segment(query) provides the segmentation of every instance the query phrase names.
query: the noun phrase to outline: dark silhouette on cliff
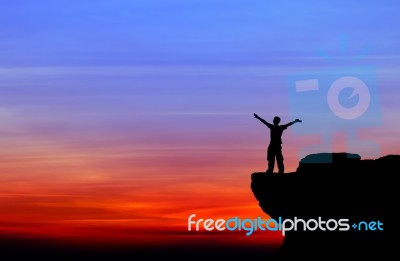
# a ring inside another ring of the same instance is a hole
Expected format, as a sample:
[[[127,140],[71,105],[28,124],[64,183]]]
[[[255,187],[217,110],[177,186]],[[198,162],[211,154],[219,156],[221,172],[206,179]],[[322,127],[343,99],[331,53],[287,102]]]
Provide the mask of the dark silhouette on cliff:
[[[284,173],[284,165],[283,161],[284,159],[282,153],[282,135],[284,130],[285,130],[290,126],[297,122],[302,122],[301,120],[297,119],[293,121],[283,125],[279,125],[281,119],[276,115],[273,120],[273,124],[266,121],[254,113],[254,117],[259,120],[267,126],[270,130],[270,143],[268,147],[267,154],[268,166],[267,173],[273,173],[274,166],[275,162],[275,157],[276,159],[279,173]]]
[[[276,220],[280,217],[284,220],[297,218],[307,220],[320,218],[322,221],[348,219],[349,229],[345,231],[334,230],[330,231],[326,230],[304,231],[300,222],[297,231],[286,231],[284,243],[275,256],[304,258],[313,257],[323,260],[327,257],[345,258],[350,257],[367,257],[376,256],[385,257],[388,252],[385,237],[392,225],[388,217],[391,209],[396,207],[395,201],[398,197],[396,189],[390,189],[391,184],[395,183],[394,179],[400,162],[400,155],[389,155],[373,160],[361,160],[360,155],[345,153],[321,153],[309,155],[301,160],[296,172],[279,175],[270,175],[263,172],[256,172],[252,174],[251,188],[263,211]],[[334,227],[335,221],[330,221],[330,228]],[[332,161],[324,161],[325,157]]]

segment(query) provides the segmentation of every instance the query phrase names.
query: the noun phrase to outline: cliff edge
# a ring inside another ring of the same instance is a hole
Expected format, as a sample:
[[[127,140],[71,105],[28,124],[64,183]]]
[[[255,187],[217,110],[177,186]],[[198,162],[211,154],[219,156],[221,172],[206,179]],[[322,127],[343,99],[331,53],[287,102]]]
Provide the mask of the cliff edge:
[[[308,155],[300,161],[296,172],[284,174],[267,174],[263,172],[256,172],[252,174],[251,188],[263,211],[276,220],[295,219],[301,219],[306,222],[297,221],[297,231],[291,230],[286,232],[284,242],[277,255],[295,257],[359,257],[384,256],[387,251],[385,236],[391,225],[388,218],[390,210],[396,207],[394,201],[398,193],[396,189],[392,189],[400,162],[400,155],[389,155],[373,160],[362,160],[358,154],[344,153],[320,153]],[[323,221],[321,227],[310,219]],[[287,227],[292,224],[287,222]],[[337,222],[341,219],[342,224]]]

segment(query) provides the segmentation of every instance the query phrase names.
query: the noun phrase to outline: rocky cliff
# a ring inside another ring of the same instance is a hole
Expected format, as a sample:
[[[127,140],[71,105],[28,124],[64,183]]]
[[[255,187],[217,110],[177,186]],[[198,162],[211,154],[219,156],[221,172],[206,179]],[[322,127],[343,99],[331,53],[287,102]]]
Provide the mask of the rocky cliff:
[[[306,221],[311,219],[328,221],[329,229],[322,230],[318,228],[312,231],[314,224],[313,220],[304,228],[302,222],[298,223],[297,231],[286,231],[284,243],[276,255],[299,257],[322,257],[326,256],[345,257],[379,256],[384,255],[387,251],[385,236],[390,229],[389,214],[396,206],[395,202],[398,197],[398,190],[393,188],[395,183],[398,168],[400,161],[400,155],[390,155],[373,160],[362,160],[359,155],[347,153],[320,153],[307,156],[300,161],[296,172],[284,174],[267,174],[263,172],[256,172],[252,174],[251,188],[263,211],[275,219],[302,219]],[[340,226],[335,227],[335,222],[341,219],[346,220],[348,230],[339,230]]]

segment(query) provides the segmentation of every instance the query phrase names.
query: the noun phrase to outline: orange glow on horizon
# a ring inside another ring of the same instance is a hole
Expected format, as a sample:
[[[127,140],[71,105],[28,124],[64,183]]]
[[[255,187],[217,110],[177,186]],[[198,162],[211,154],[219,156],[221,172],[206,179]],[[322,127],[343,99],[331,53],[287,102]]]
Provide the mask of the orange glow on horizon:
[[[274,232],[256,233],[248,238],[242,233],[187,233],[187,217],[194,212],[199,218],[226,219],[233,217],[245,218],[270,217],[261,210],[250,188],[251,173],[266,171],[266,143],[256,147],[246,147],[247,141],[238,141],[235,146],[223,143],[182,146],[165,145],[144,147],[135,143],[101,146],[85,146],[78,143],[73,146],[56,140],[28,136],[8,139],[7,142],[15,145],[1,151],[0,168],[0,205],[2,212],[0,219],[0,236],[39,238],[50,238],[78,243],[106,244],[159,245],[179,244],[188,240],[194,243],[220,239],[228,244],[255,244],[280,245],[283,237]],[[284,146],[285,166],[287,172],[295,171],[298,165],[298,148],[305,143],[316,140],[306,140],[292,138],[289,133],[285,140],[291,146]]]

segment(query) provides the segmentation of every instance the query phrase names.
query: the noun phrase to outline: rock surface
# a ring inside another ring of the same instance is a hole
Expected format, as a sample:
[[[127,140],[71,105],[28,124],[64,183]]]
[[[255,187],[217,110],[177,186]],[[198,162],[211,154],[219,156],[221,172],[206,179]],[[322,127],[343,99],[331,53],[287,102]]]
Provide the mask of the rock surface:
[[[361,160],[360,155],[347,153],[320,153],[307,156],[300,161],[296,172],[284,174],[267,174],[263,172],[256,172],[252,174],[251,188],[263,211],[276,220],[281,219],[302,219],[306,221],[312,219],[326,221],[333,219],[347,219],[350,227],[347,231],[317,229],[313,231],[303,229],[302,223],[298,223],[297,231],[286,231],[283,247],[276,253],[281,256],[296,257],[357,257],[384,256],[387,252],[384,234],[390,229],[389,214],[396,206],[395,200],[398,196],[398,190],[391,188],[395,183],[398,167],[400,163],[400,155],[390,155],[373,160]],[[334,227],[335,221],[330,221],[330,228]],[[380,221],[382,230],[376,226]],[[367,226],[371,222],[375,222],[375,225]]]

